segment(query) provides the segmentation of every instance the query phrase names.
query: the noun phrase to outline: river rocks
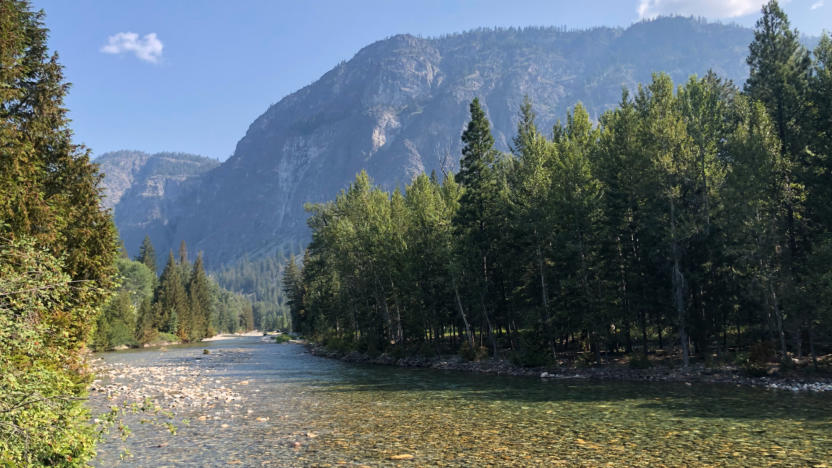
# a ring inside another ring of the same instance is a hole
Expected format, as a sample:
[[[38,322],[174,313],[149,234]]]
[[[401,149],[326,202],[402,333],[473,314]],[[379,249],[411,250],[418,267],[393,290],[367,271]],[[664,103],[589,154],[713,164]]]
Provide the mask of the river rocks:
[[[588,379],[654,382],[705,383],[723,383],[746,386],[761,387],[774,390],[823,392],[832,391],[832,378],[815,378],[804,380],[797,378],[790,379],[771,374],[761,377],[747,376],[742,369],[735,366],[709,367],[701,363],[692,364],[688,369],[666,366],[656,366],[646,369],[636,369],[617,364],[612,364],[581,368],[566,366],[542,368],[526,368],[517,366],[506,360],[498,359],[490,359],[479,361],[467,361],[455,355],[432,358],[412,356],[395,359],[387,354],[373,357],[354,351],[347,354],[340,353],[315,345],[310,345],[309,350],[313,355],[344,360],[350,362],[389,365],[400,367],[425,367],[437,369],[512,376],[538,377],[545,380],[564,379]]]
[[[241,400],[240,394],[236,392],[230,387],[231,383],[224,380],[211,378],[212,370],[208,359],[197,358],[190,363],[183,362],[178,364],[174,362],[148,366],[129,366],[122,364],[109,364],[99,360],[92,365],[97,377],[89,388],[91,392],[102,394],[109,400],[116,404],[142,404],[148,399],[161,408],[167,410],[182,408],[205,408],[220,402],[229,403]]]

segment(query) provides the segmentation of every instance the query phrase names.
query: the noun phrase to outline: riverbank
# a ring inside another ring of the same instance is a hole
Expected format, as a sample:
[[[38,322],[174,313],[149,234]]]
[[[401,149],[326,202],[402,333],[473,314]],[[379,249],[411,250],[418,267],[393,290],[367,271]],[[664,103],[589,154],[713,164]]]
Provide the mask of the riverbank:
[[[707,366],[703,363],[693,363],[686,369],[679,366],[659,364],[643,369],[633,368],[621,361],[586,367],[570,366],[522,367],[504,359],[487,359],[476,361],[468,361],[457,355],[446,355],[435,357],[411,356],[396,358],[388,354],[373,356],[355,351],[345,353],[329,349],[319,344],[308,343],[307,347],[312,355],[342,360],[346,362],[416,368],[428,368],[463,372],[509,376],[537,377],[543,380],[583,379],[636,382],[660,382],[726,384],[798,392],[832,392],[832,377],[811,375],[794,371],[783,372],[776,366],[769,366],[767,374],[762,376],[750,376],[742,366],[730,365],[717,365]]]
[[[424,466],[662,466],[783,466],[820,466],[828,459],[832,393],[776,392],[742,386],[631,382],[527,378],[353,364],[313,356],[306,347],[296,344],[277,344],[263,336],[97,355],[109,370],[102,371],[88,402],[95,415],[105,413],[112,407],[149,397],[157,401],[164,411],[123,415],[132,435],[123,441],[116,433],[99,444],[96,467],[133,466]],[[499,362],[483,361],[477,364],[505,374]],[[176,435],[167,432],[168,423],[175,427]]]

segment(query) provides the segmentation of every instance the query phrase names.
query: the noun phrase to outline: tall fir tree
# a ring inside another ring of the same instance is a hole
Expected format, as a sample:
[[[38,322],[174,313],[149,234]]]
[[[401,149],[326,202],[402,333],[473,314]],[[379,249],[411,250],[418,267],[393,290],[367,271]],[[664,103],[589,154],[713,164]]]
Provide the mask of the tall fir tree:
[[[29,1],[3,0],[0,4],[0,245],[0,373],[3,381],[0,400],[0,464],[11,466],[62,465],[85,465],[94,454],[95,437],[88,423],[89,415],[80,400],[85,396],[87,375],[80,350],[88,342],[97,317],[114,288],[117,237],[109,212],[101,208],[100,175],[96,165],[90,162],[89,151],[74,142],[63,100],[68,89],[57,54],[50,55],[43,12],[33,11]]]
[[[188,292],[190,308],[191,324],[189,335],[190,340],[197,341],[209,336],[210,323],[211,303],[209,279],[203,267],[203,258],[201,252],[195,261],[188,284]]]
[[[463,148],[459,171],[456,175],[456,181],[463,188],[454,222],[458,229],[458,235],[466,240],[457,244],[463,249],[460,253],[470,278],[472,302],[476,304],[486,325],[493,355],[497,354],[496,338],[489,308],[489,296],[493,286],[490,284],[495,266],[491,263],[494,259],[492,240],[496,235],[498,181],[494,169],[498,154],[494,147],[494,140],[490,130],[490,124],[481,106],[478,98],[474,98],[469,107],[470,120],[462,136]]]
[[[156,276],[157,270],[157,262],[154,248],[150,238],[146,235],[143,240],[138,254],[135,260],[147,266]]]
[[[154,297],[156,308],[154,320],[154,329],[175,334],[181,331],[180,322],[187,318],[188,300],[179,269],[172,252],[169,252],[168,259],[159,281]]]

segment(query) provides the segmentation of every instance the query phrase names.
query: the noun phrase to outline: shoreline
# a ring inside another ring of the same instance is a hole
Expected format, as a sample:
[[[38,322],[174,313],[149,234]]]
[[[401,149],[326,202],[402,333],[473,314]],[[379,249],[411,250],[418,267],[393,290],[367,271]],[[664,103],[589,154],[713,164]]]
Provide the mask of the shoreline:
[[[536,377],[542,380],[589,380],[602,381],[683,383],[689,385],[696,383],[713,384],[728,384],[737,386],[796,392],[832,392],[832,377],[816,377],[791,375],[787,376],[770,375],[757,377],[746,375],[742,367],[725,365],[707,368],[703,363],[694,363],[687,369],[662,365],[658,365],[645,369],[635,369],[619,364],[606,364],[594,367],[556,366],[533,367],[527,368],[516,365],[504,359],[488,359],[477,361],[467,361],[457,355],[444,355],[437,357],[408,356],[397,359],[385,353],[375,357],[354,351],[348,353],[338,352],[314,343],[305,343],[306,347],[312,355],[354,363],[392,366],[404,368],[424,368],[481,374],[517,377]]]

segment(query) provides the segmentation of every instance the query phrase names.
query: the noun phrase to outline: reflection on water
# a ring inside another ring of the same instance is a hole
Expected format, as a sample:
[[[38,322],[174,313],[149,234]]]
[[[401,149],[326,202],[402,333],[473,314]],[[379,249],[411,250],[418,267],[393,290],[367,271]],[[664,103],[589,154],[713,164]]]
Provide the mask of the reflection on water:
[[[138,417],[127,419],[133,434],[126,442],[111,439],[99,446],[98,466],[117,466],[123,445],[134,455],[120,463],[124,466],[427,466],[651,466],[716,465],[751,466],[822,466],[832,460],[832,394],[797,394],[717,385],[643,384],[575,381],[543,382],[534,379],[473,375],[442,371],[354,365],[308,355],[302,346],[264,343],[254,337],[169,349],[103,354],[106,361],[141,366],[184,362],[205,368],[206,382],[220,381],[242,395],[241,401],[183,410],[176,417],[190,420],[173,437],[155,427],[139,424]],[[208,363],[198,360],[204,347],[231,357]],[[92,403],[100,408],[107,403],[98,395]]]

